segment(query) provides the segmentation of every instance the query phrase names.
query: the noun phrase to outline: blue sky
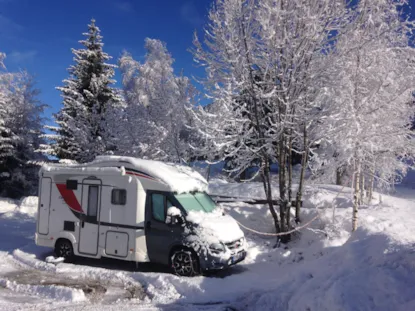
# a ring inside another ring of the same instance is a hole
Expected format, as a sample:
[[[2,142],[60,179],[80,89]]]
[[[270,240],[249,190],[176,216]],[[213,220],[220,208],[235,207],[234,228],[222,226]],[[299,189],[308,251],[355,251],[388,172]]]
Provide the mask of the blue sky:
[[[80,48],[78,41],[83,38],[82,33],[87,31],[87,25],[92,17],[96,19],[104,37],[104,50],[114,57],[113,64],[124,50],[130,51],[136,59],[141,60],[145,53],[143,46],[145,37],[156,38],[164,41],[176,61],[174,65],[177,74],[183,69],[185,75],[203,75],[201,69],[195,67],[188,49],[192,46],[192,38],[194,29],[201,33],[212,0],[50,0],[0,0],[0,50],[8,55],[6,62],[7,70],[14,71],[20,69],[26,69],[36,76],[38,82],[37,87],[42,91],[40,100],[52,107],[45,112],[48,118],[61,107],[61,98],[55,87],[62,85],[62,80],[69,76],[66,70],[72,63],[72,57],[71,48]],[[411,8],[407,8],[409,14],[414,15],[414,8],[415,0],[410,0]],[[119,74],[115,77],[119,80]],[[51,118],[48,123],[52,122]]]
[[[192,45],[192,37],[195,29],[200,33],[207,18],[208,10],[211,4],[211,0],[52,0],[0,0],[0,51],[7,53],[6,65],[9,72],[24,68],[36,76],[38,82],[37,87],[42,91],[41,100],[52,107],[45,112],[48,118],[61,107],[61,98],[55,87],[62,85],[62,80],[68,77],[67,69],[72,63],[73,57],[70,48],[80,48],[78,41],[83,38],[82,33],[87,31],[87,25],[92,17],[96,19],[104,37],[104,50],[112,56],[114,64],[123,50],[129,51],[138,60],[143,59],[144,53],[144,39],[147,37],[159,39],[167,43],[167,47],[176,61],[174,66],[178,74],[182,68],[186,76],[202,74],[201,69],[194,66],[191,54],[187,51]]]

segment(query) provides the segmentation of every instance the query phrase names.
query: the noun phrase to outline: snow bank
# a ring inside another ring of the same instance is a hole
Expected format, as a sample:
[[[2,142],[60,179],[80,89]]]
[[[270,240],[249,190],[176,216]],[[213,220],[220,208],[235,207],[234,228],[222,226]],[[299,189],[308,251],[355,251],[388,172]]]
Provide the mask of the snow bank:
[[[37,296],[50,299],[66,301],[75,302],[85,301],[86,299],[84,292],[80,289],[75,289],[61,286],[49,285],[34,285],[18,284],[15,282],[7,281],[9,280],[0,279],[0,285],[12,291],[25,294]]]
[[[272,288],[264,291],[262,287],[240,296],[235,305],[235,309],[243,309],[248,305],[250,310],[285,310],[289,311],[302,310],[318,311],[323,310],[342,310],[346,311],[363,310],[371,310],[384,311],[400,309],[405,310],[413,310],[404,308],[415,301],[414,285],[415,275],[413,260],[414,250],[391,243],[385,235],[373,235],[363,229],[358,229],[344,245],[330,249],[321,249],[325,253],[313,260],[303,259],[290,267],[286,265],[276,269],[279,276]],[[269,278],[273,278],[272,274],[271,269]]]
[[[16,200],[14,200],[7,198],[1,198],[0,196],[0,213],[7,213],[15,210],[16,209],[18,204],[17,204]]]
[[[6,213],[10,216],[15,214],[13,213],[19,213],[27,215],[31,217],[35,217],[37,213],[38,203],[38,197],[35,196],[23,197],[20,201],[6,198],[0,198],[0,213]]]
[[[35,254],[30,254],[22,251],[18,249],[17,249],[13,251],[12,255],[15,260],[19,263],[30,267],[31,268],[38,270],[55,272],[57,267],[53,264],[42,261],[38,259],[37,259]]]
[[[207,190],[208,183],[199,173],[186,166],[176,164],[166,163],[158,161],[140,159],[131,157],[111,156],[98,156],[91,164],[97,164],[112,161],[117,161],[129,163],[136,169],[157,179],[168,185],[171,189],[172,192],[183,193],[195,191],[200,191],[202,192]]]
[[[21,200],[19,205],[18,210],[21,213],[26,214],[30,216],[35,217],[37,213],[38,205],[38,197],[34,196],[28,196],[30,197],[26,197]]]
[[[402,311],[415,310],[415,233],[415,195],[413,191],[400,192],[393,196],[383,195],[383,204],[374,200],[370,206],[363,206],[359,212],[359,230],[351,234],[352,195],[350,189],[346,188],[336,197],[341,188],[333,185],[315,185],[307,187],[302,212],[304,223],[316,215],[315,206],[321,206],[320,212],[321,216],[288,245],[273,249],[277,238],[257,235],[249,231],[245,232],[249,255],[244,261],[227,271],[220,272],[217,277],[202,277],[186,278],[158,272],[130,272],[123,263],[116,264],[106,263],[97,268],[80,260],[76,265],[61,263],[56,266],[37,259],[34,253],[39,253],[33,241],[34,219],[20,214],[15,217],[0,214],[0,236],[6,237],[1,241],[0,280],[3,276],[2,286],[6,286],[16,293],[31,295],[59,300],[83,299],[82,293],[66,288],[61,289],[50,286],[33,287],[5,281],[7,271],[35,269],[64,278],[95,280],[103,284],[121,284],[124,288],[143,285],[153,304],[167,304],[185,309],[199,308],[188,304],[200,303],[204,309],[208,303],[224,303],[237,310],[285,310],[289,311],[306,310],[312,311],[353,310]],[[262,232],[274,232],[272,218],[266,205],[252,205],[241,203],[228,203],[221,205],[225,212],[246,226]],[[220,224],[218,218],[208,219],[209,214],[190,212],[190,219],[202,227],[212,228],[226,239],[233,230],[227,220]],[[233,184],[221,182],[214,185],[224,193],[256,194],[262,190],[260,183]],[[19,203],[0,200],[0,210],[17,210]],[[124,299],[122,304],[113,304],[112,308],[127,308],[134,305]],[[7,260],[6,252],[11,252],[13,260]],[[333,205],[336,209],[333,223]],[[218,236],[211,236],[212,240],[218,240]],[[111,269],[102,268],[109,264]],[[11,242],[5,247],[7,241]]]
[[[64,262],[65,259],[62,257],[57,257],[57,258],[54,256],[49,256],[45,258],[45,261],[48,263],[56,264]]]

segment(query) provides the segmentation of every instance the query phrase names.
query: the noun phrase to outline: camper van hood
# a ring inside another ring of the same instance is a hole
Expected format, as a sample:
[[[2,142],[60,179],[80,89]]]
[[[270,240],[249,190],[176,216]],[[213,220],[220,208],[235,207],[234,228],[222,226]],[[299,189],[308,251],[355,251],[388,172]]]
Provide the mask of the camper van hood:
[[[196,232],[198,235],[202,235],[201,238],[206,241],[212,243],[220,242],[225,243],[230,243],[235,241],[244,237],[244,235],[235,219],[228,215],[223,214],[223,211],[218,208],[211,213],[199,212],[192,211],[187,214],[186,220],[196,225]]]

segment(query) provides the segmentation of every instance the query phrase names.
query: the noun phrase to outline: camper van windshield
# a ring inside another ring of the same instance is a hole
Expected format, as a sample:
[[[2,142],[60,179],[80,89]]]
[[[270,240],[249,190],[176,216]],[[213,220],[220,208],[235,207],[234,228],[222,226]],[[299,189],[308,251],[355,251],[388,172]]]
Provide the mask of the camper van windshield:
[[[211,212],[216,208],[216,204],[214,202],[206,193],[199,192],[197,193],[191,193],[176,195],[177,200],[178,200],[185,210],[189,212],[192,211],[200,211],[207,212],[207,213]]]

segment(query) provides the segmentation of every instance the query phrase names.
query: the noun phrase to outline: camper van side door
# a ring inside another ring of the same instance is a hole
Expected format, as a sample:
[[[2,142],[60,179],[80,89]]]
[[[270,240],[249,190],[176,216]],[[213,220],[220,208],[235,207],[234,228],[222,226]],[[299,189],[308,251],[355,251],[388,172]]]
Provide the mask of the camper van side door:
[[[177,206],[176,199],[168,193],[148,190],[146,199],[145,228],[146,241],[148,254],[150,261],[165,264],[169,264],[169,255],[171,247],[182,242],[183,227],[179,224],[174,225],[166,223],[166,219],[167,209],[171,206]]]
[[[101,180],[95,179],[84,179],[82,183],[82,207],[86,214],[81,214],[80,218],[78,251],[82,254],[92,255],[94,256],[98,254],[98,244],[99,222],[98,223],[101,201]]]

